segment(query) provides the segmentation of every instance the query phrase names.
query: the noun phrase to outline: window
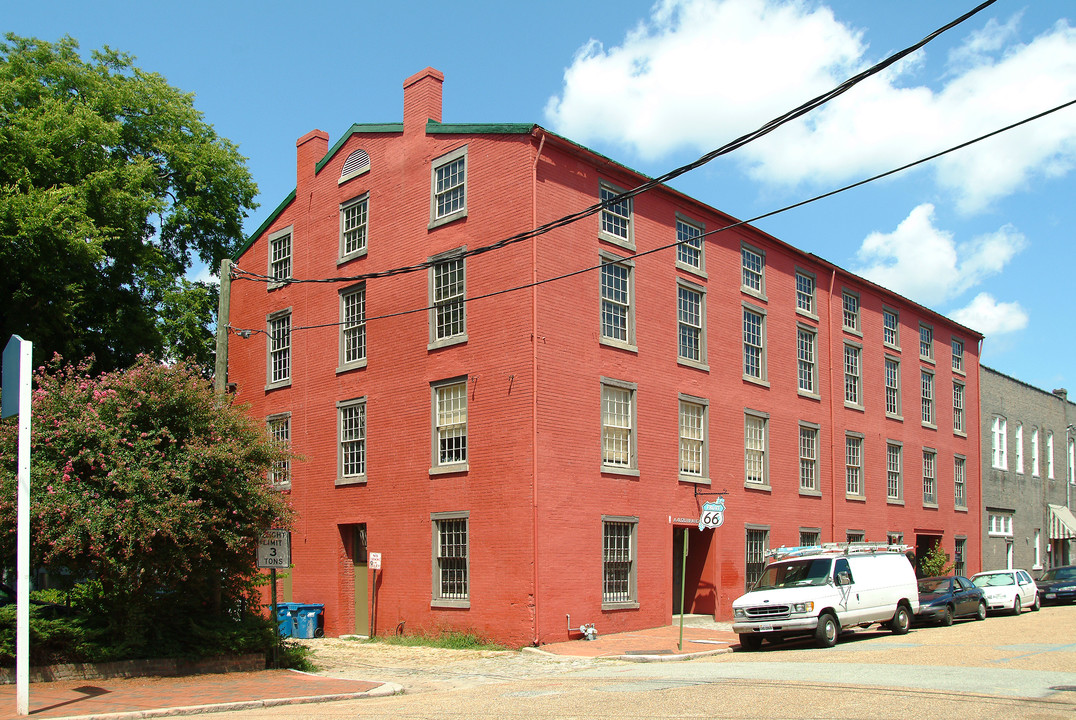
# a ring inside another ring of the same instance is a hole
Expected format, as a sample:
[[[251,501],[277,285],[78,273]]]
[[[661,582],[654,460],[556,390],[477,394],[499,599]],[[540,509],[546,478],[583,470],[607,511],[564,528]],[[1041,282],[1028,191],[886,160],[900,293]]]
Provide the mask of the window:
[[[600,200],[603,205],[600,215],[600,228],[599,237],[617,244],[629,247],[634,247],[632,198],[613,199],[625,191],[603,182],[600,186]]]
[[[923,450],[923,501],[924,505],[937,505],[936,474],[936,454],[933,450]]]
[[[1013,518],[1011,514],[1002,514],[989,514],[988,535],[992,536],[1013,537],[1013,531],[1012,522]]]
[[[854,333],[860,333],[860,299],[858,295],[847,291],[842,292],[843,300],[842,299],[843,312],[843,328]]]
[[[966,538],[956,538],[954,550],[954,573],[959,576],[966,576],[967,572],[966,567]]]
[[[745,482],[750,485],[763,485],[768,486],[768,466],[767,455],[768,433],[768,415],[749,412],[745,414]]]
[[[1076,439],[1070,439],[1068,442],[1068,452],[1067,475],[1069,484],[1076,483]]]
[[[954,382],[953,387],[953,418],[954,432],[960,434],[965,434],[965,412],[964,408],[965,392],[965,388],[964,383]]]
[[[340,295],[340,364],[342,369],[363,366],[366,360],[365,285],[360,286],[343,291]]]
[[[967,507],[966,482],[966,459],[961,456],[955,456],[954,461],[954,507],[963,509]]]
[[[764,571],[766,563],[765,555],[768,545],[768,529],[754,528],[748,527],[745,531],[745,587],[749,591]]]
[[[269,266],[268,273],[270,280],[269,288],[280,286],[286,279],[292,277],[292,229],[289,228],[269,234]]]
[[[920,323],[920,355],[921,359],[934,362],[933,336],[933,330],[931,326]]]
[[[678,327],[679,331],[678,350],[678,357],[697,363],[705,363],[706,359],[705,330],[705,299],[704,290],[698,286],[690,285],[680,281],[678,285]]]
[[[901,502],[903,498],[902,453],[902,446],[895,443],[887,443],[886,469],[887,475],[887,501]]]
[[[696,399],[688,399],[681,397],[679,404],[679,443],[680,475],[695,480],[708,477],[707,436],[707,402]]]
[[[1039,452],[1039,429],[1035,427],[1032,428],[1031,443],[1031,457],[1032,477],[1038,477],[1040,473]]]
[[[846,492],[847,496],[862,497],[864,493],[862,481],[863,465],[863,437],[856,435],[846,435]]]
[[[818,428],[801,424],[799,428],[799,464],[800,490],[810,493],[818,492]]]
[[[964,344],[962,340],[955,338],[953,338],[951,342],[952,350],[952,369],[959,373],[964,373]]]
[[[465,470],[468,459],[467,436],[467,384],[466,377],[432,385],[434,434],[433,461],[431,472],[439,470],[450,471]]]
[[[348,180],[363,174],[369,171],[371,167],[371,161],[369,155],[366,150],[361,149],[357,149],[349,155],[342,166],[341,175],[337,184],[342,184]]]
[[[1023,453],[1023,424],[1017,421],[1015,433],[1016,453],[1016,472],[1019,474],[1023,474],[1024,470]]]
[[[339,475],[338,484],[364,481],[366,476],[366,399],[358,399],[337,403],[338,415],[338,461]]]
[[[899,360],[889,357],[885,357],[885,388],[886,414],[897,418],[901,417],[900,374],[900,365]]]
[[[887,543],[891,545],[899,545],[903,544],[903,540],[904,536],[902,532],[887,532]]]
[[[1042,570],[1041,557],[1041,529],[1036,529],[1034,533],[1034,561],[1032,569],[1035,570]]]
[[[744,307],[743,314],[744,377],[749,379],[766,380],[765,345],[765,316],[763,312]]]
[[[797,329],[798,379],[798,390],[805,393],[817,394],[816,338],[816,332],[811,328],[800,326]]]
[[[466,200],[467,147],[465,146],[436,159],[431,165],[432,172],[431,215],[430,224],[431,228],[447,223],[467,215]]]
[[[447,607],[469,607],[469,513],[431,513],[431,520],[433,527],[433,605]]]
[[[636,606],[636,536],[637,518],[625,518],[603,517],[603,574],[602,597],[603,608],[614,607]]]
[[[899,348],[899,316],[897,311],[887,308],[883,308],[883,341],[885,345],[895,348]]]
[[[863,543],[865,540],[865,532],[858,530],[848,530],[846,533],[846,543]]]
[[[860,407],[862,403],[860,366],[860,360],[861,352],[859,347],[846,344],[844,348],[844,372],[845,404]]]
[[[809,530],[805,530],[801,528],[800,531],[800,547],[813,547],[822,544],[822,531],[816,528],[812,528]]]
[[[267,418],[267,430],[272,443],[280,449],[290,451],[290,413],[283,414],[273,415]],[[273,485],[287,487],[291,485],[290,468],[290,458],[274,461],[269,471],[268,479]]]
[[[765,280],[764,276],[765,256],[763,252],[745,244],[741,246],[742,266],[742,288],[754,295],[761,296],[765,295]]]
[[[620,260],[614,256],[602,255],[601,259],[602,263],[600,274],[601,292],[601,340],[624,346],[634,347],[634,334],[633,289],[632,277],[634,269],[632,263]]]
[[[815,276],[798,270],[795,275],[796,283],[796,304],[797,310],[813,316],[816,314],[815,307]]]
[[[926,371],[921,371],[921,392],[922,424],[931,427],[935,426],[934,397],[934,375]]]
[[[290,332],[291,328],[291,310],[276,312],[267,319],[269,340],[268,379],[268,388],[283,386],[290,383],[291,354]]]
[[[1054,437],[1052,431],[1048,431],[1046,441],[1046,455],[1047,475],[1048,479],[1055,479],[1054,460]]]
[[[635,406],[636,385],[628,383],[603,379],[601,387],[602,417],[602,464],[604,470],[630,470],[636,468]]]
[[[677,263],[692,270],[701,271],[705,270],[705,261],[703,239],[703,227],[679,217],[676,222],[677,242]]]
[[[466,340],[465,267],[465,260],[461,256],[437,262],[430,267],[431,305],[430,316],[431,328],[430,349]],[[457,254],[461,251],[457,250],[453,254]]]
[[[342,261],[365,255],[367,246],[368,196],[363,196],[347,202],[340,206],[340,257]]]
[[[997,469],[1007,470],[1007,427],[1006,418],[995,416],[992,422],[992,466]],[[1022,427],[1018,426],[1017,433],[1018,437],[1022,435]],[[1018,443],[1018,472],[1020,467],[1019,456],[1020,452]]]

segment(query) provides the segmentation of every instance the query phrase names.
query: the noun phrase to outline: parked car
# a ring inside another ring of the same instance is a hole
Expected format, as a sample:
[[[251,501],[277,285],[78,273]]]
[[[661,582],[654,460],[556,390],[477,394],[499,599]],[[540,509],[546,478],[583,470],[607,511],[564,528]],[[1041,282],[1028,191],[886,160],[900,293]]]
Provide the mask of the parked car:
[[[1052,568],[1046,571],[1036,582],[1040,604],[1058,604],[1068,602],[1076,602],[1076,566],[1065,566]]]
[[[971,578],[972,582],[984,591],[989,610],[1010,610],[1015,616],[1021,613],[1023,606],[1030,606],[1033,611],[1039,610],[1040,604],[1036,583],[1026,571],[1018,569],[1009,569],[980,572]]]
[[[954,618],[961,617],[974,617],[978,620],[985,620],[987,613],[987,604],[984,591],[962,576],[938,576],[918,579],[919,609],[915,619],[919,623],[937,623],[947,626],[952,625]]]
[[[856,544],[780,549],[769,553],[774,559],[748,593],[733,602],[733,631],[738,633],[741,649],[757,650],[764,639],[774,642],[797,636],[813,636],[818,646],[832,648],[843,630],[878,624],[886,625],[894,634],[906,634],[919,602],[914,572],[906,554],[907,547],[865,543]]]

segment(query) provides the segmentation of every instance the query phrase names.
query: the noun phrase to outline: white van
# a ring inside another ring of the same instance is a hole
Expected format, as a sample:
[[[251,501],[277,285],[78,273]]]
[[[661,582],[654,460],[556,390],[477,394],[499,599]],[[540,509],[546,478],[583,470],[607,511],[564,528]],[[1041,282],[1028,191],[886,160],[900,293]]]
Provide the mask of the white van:
[[[774,642],[796,636],[813,636],[820,647],[833,647],[841,630],[884,623],[896,634],[907,633],[911,619],[918,610],[918,589],[914,571],[907,555],[909,546],[863,543],[851,543],[775,550],[768,554],[773,558],[751,590],[733,602],[733,632],[738,632],[741,648],[756,651],[764,638]]]

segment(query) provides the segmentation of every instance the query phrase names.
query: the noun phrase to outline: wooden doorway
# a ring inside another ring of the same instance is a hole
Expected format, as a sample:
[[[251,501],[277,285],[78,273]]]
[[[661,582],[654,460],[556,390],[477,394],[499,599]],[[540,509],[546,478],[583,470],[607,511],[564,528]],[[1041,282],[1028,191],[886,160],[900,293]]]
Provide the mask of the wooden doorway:
[[[368,548],[367,527],[365,523],[351,525],[351,553],[354,577],[354,612],[355,624],[354,631],[356,635],[370,636],[370,619],[368,557]]]

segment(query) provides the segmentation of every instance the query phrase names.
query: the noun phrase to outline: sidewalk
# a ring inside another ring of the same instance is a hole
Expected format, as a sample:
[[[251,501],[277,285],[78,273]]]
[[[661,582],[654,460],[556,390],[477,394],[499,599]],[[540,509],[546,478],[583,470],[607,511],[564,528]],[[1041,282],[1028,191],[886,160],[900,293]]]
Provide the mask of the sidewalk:
[[[30,718],[97,720],[123,720],[195,714],[390,695],[403,691],[396,684],[338,679],[287,670],[266,670],[256,672],[187,676],[50,682],[30,684]],[[681,647],[679,617],[673,625],[623,633],[600,635],[593,641],[579,639],[545,645],[524,651],[551,655],[615,659],[642,662],[681,660],[731,651],[738,639],[727,624],[715,623],[708,617],[686,616]],[[0,685],[0,720],[15,720],[16,690],[14,685]]]

